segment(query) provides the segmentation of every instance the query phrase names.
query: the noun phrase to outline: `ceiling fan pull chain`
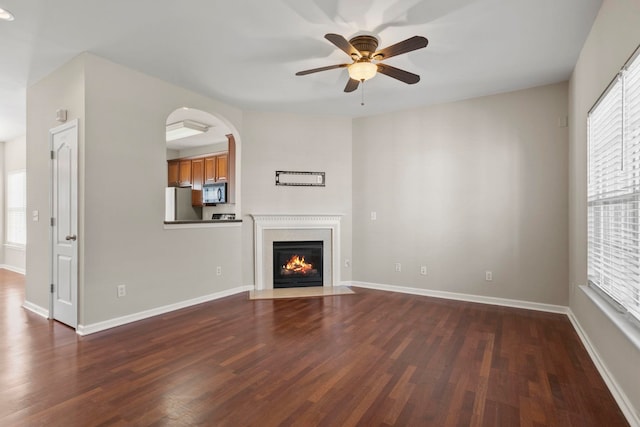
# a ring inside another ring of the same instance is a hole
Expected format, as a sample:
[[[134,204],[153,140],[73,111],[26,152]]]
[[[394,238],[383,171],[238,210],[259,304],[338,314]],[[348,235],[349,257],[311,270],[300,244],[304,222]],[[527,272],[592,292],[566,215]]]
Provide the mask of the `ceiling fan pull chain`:
[[[366,80],[362,79],[361,82],[361,106],[364,106],[364,81]]]

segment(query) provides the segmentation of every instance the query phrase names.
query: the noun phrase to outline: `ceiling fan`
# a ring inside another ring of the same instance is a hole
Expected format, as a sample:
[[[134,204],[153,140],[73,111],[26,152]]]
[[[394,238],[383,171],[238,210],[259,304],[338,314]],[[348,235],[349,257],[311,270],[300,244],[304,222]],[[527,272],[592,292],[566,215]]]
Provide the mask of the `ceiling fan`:
[[[345,87],[344,92],[351,92],[357,89],[360,83],[373,77],[379,72],[408,84],[414,84],[420,81],[420,76],[409,72],[380,62],[391,57],[410,52],[427,46],[428,40],[421,36],[415,36],[377,51],[379,41],[374,35],[358,35],[347,41],[343,36],[331,33],[325,35],[325,38],[350,56],[353,62],[333,65],[301,71],[295,74],[300,76],[328,70],[347,67],[349,74],[349,79]]]

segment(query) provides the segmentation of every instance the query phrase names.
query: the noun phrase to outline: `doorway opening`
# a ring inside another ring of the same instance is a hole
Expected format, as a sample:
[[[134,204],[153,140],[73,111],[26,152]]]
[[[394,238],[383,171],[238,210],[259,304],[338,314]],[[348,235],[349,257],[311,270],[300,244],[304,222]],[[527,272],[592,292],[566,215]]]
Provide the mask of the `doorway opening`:
[[[240,216],[239,183],[240,177],[239,169],[240,159],[239,142],[237,132],[225,119],[208,112],[192,108],[182,107],[169,114],[166,120],[166,159],[165,222],[185,221],[194,222],[215,220],[220,221],[234,220]],[[206,190],[212,186],[218,189],[224,189],[225,197],[212,199]]]

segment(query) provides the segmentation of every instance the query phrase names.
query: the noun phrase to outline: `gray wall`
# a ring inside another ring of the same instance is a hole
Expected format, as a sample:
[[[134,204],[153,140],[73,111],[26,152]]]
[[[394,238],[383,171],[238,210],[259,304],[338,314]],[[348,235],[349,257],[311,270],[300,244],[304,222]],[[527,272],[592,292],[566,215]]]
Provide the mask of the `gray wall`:
[[[28,211],[39,209],[42,221],[29,225],[27,301],[43,308],[48,308],[49,237],[46,218],[48,214],[48,173],[48,130],[55,126],[55,109],[69,109],[69,119],[80,118],[79,253],[79,324],[85,326],[253,283],[253,253],[252,220],[246,213],[344,213],[342,224],[342,253],[345,258],[351,257],[351,119],[246,112],[246,125],[239,110],[110,62],[90,54],[83,54],[29,89],[28,124]],[[167,115],[183,105],[215,114],[236,129],[236,154],[239,165],[237,183],[243,193],[235,207],[246,204],[243,227],[165,230],[163,226],[167,152],[164,142],[164,128]],[[274,173],[277,169],[326,171],[328,186],[321,188],[274,187]],[[127,297],[117,299],[117,284],[127,284]],[[220,278],[212,273],[217,265],[222,266],[223,274]],[[343,280],[350,280],[350,271],[346,267],[342,273]],[[244,157],[245,143],[249,154]]]
[[[79,181],[78,190],[81,195],[84,188],[83,180],[84,168],[84,145],[85,113],[84,62],[81,57],[77,57],[53,73],[27,89],[27,163],[27,212],[39,210],[39,222],[27,221],[26,276],[25,298],[27,302],[45,309],[49,308],[49,272],[50,258],[49,235],[49,199],[50,161],[49,130],[59,124],[55,119],[55,111],[60,108],[67,109],[70,120],[78,118],[80,122],[79,131]],[[82,238],[79,242],[79,252],[83,249]],[[82,217],[79,217],[79,229],[82,230]],[[83,235],[81,230],[79,236]]]
[[[614,377],[635,407],[640,408],[639,350],[576,287],[586,282],[586,112],[640,40],[640,9],[634,0],[605,1],[575,69],[569,89],[565,83],[373,117],[355,119],[242,111],[88,54],[81,55],[30,88],[27,95],[27,211],[40,210],[40,222],[28,221],[26,300],[36,305],[48,308],[49,259],[48,214],[49,129],[56,126],[55,109],[67,108],[70,119],[80,118],[79,224],[81,324],[85,325],[253,283],[253,231],[249,213],[343,213],[342,256],[353,260],[353,271],[341,265],[343,279],[564,305],[568,303]],[[183,105],[216,114],[237,130],[243,227],[217,229],[165,230],[162,224],[167,151],[164,142],[164,127],[167,115]],[[306,170],[327,172],[326,188],[275,187],[275,170]],[[116,299],[116,284],[128,284],[127,298]],[[216,264],[223,266],[223,277],[210,274]],[[493,271],[493,282],[483,280],[486,269]],[[570,128],[559,126],[569,112]],[[420,265],[427,265],[428,276],[419,275]],[[394,272],[395,262],[402,262],[402,272]],[[372,211],[377,212],[377,221],[369,219]]]
[[[567,115],[567,83],[560,83],[526,90],[355,120],[353,146],[354,253],[353,278],[358,281],[564,305],[568,303],[567,286],[567,128],[558,125]],[[486,270],[493,272],[493,282],[485,282]],[[427,265],[427,276],[420,276],[420,265]],[[402,272],[395,272],[394,263],[402,263]],[[377,212],[377,221],[370,220],[372,211]]]
[[[56,108],[69,108],[69,119],[80,118],[79,260],[80,274],[79,285],[80,310],[79,324],[86,325],[231,289],[242,284],[240,263],[241,227],[208,229],[164,230],[164,189],[166,185],[166,148],[164,138],[166,117],[177,108],[187,106],[212,113],[229,121],[230,126],[239,129],[241,125],[241,111],[220,103],[88,54],[84,54],[29,89],[28,120],[28,210],[40,209],[41,222],[30,224],[27,252],[27,301],[48,308],[48,265],[50,257],[46,216],[48,211],[48,129],[56,125],[54,118]],[[118,299],[115,288],[119,284],[127,284],[127,297]],[[212,273],[219,264],[224,271],[221,277]]]
[[[237,110],[207,98],[88,54],[86,58],[86,134],[84,212],[85,221],[84,298],[81,314],[82,323],[87,324],[210,294],[242,285],[240,262],[240,228],[228,228],[184,230],[163,230],[166,177],[166,156],[165,127],[167,116],[177,108],[185,106],[220,115],[239,129],[241,125],[241,113]],[[117,299],[115,290],[118,283],[127,284],[127,298]],[[223,276],[215,276],[215,266],[222,266]]]
[[[243,233],[243,258],[249,261],[244,266],[245,284],[253,284],[253,220],[246,214],[343,214],[341,222],[341,255],[343,259],[351,258],[351,213],[352,187],[351,178],[352,156],[352,127],[350,118],[338,117],[250,112],[244,112],[243,131],[244,148],[242,168],[243,184],[243,211],[245,223]],[[275,186],[275,170],[308,171],[326,172],[326,187],[305,187]],[[341,280],[350,280],[351,272],[342,261]]]
[[[640,8],[636,0],[605,0],[576,66],[569,86],[560,84],[373,117],[355,119],[321,116],[246,112],[90,55],[81,55],[29,88],[27,95],[27,212],[40,211],[40,222],[27,221],[26,300],[45,309],[49,304],[49,188],[49,129],[57,125],[54,111],[67,108],[70,119],[80,119],[79,166],[80,323],[85,325],[253,283],[253,231],[249,213],[343,213],[342,256],[353,260],[353,272],[342,265],[342,279],[557,304],[569,304],[602,359],[637,412],[640,405],[640,352],[577,287],[586,283],[586,112],[640,41]],[[237,132],[243,227],[217,229],[165,230],[162,224],[167,151],[164,142],[164,124],[169,113],[185,105],[223,117]],[[275,187],[274,170],[306,170],[327,172],[326,188]],[[116,284],[128,284],[127,298],[116,299]],[[223,266],[223,277],[210,274],[215,265]],[[569,131],[557,124],[569,113]],[[494,282],[484,282],[484,271],[492,270]],[[420,265],[427,265],[428,276],[419,275]],[[394,272],[395,262],[402,262],[402,272]],[[377,212],[377,221],[369,219],[372,211]]]
[[[588,111],[640,42],[640,3],[636,0],[605,0],[582,50],[570,82],[570,157],[569,161],[570,177],[570,280],[571,289],[570,307],[602,360],[635,410],[640,419],[640,349],[631,342],[592,301],[579,287],[587,283],[587,144],[586,123]],[[636,336],[640,336],[640,331],[635,329]]]

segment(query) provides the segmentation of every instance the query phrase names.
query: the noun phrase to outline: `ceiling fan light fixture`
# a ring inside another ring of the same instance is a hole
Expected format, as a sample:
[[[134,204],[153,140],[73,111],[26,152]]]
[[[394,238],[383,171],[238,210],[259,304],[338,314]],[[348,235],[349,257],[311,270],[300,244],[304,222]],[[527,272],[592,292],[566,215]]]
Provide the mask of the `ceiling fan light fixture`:
[[[364,81],[373,78],[376,74],[377,70],[377,66],[371,62],[365,61],[360,61],[352,64],[348,66],[348,71],[350,78],[359,81]]]
[[[15,18],[13,14],[7,10],[0,8],[0,21],[13,21]]]
[[[171,141],[195,135],[200,134],[206,132],[210,127],[201,123],[190,120],[185,120],[183,121],[177,122],[166,126],[166,142]]]

